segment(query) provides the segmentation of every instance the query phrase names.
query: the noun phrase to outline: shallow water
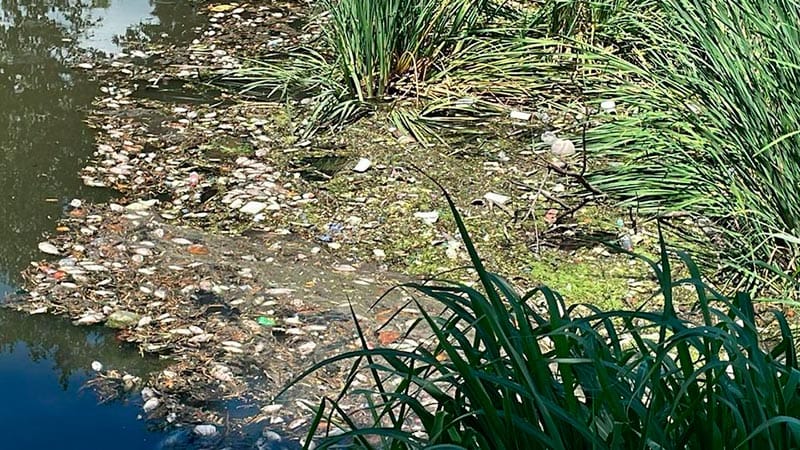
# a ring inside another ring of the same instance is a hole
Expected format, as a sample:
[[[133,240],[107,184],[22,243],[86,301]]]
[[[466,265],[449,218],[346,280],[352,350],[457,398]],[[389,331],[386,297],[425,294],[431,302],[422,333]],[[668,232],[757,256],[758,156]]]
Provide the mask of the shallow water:
[[[136,418],[140,411],[139,404],[116,402],[100,405],[98,396],[90,389],[81,389],[89,377],[91,364],[94,360],[103,361],[105,367],[143,374],[160,366],[157,360],[144,360],[131,348],[120,348],[112,334],[102,328],[89,331],[72,326],[69,322],[42,315],[33,317],[6,310],[0,316],[0,396],[3,400],[0,410],[0,431],[3,449],[156,449],[163,437],[156,429],[149,430],[146,423]]]
[[[88,106],[100,88],[82,72],[71,70],[69,60],[84,51],[119,53],[119,35],[179,40],[189,36],[197,16],[189,2],[138,0],[22,0],[0,3],[0,299],[21,287],[19,272],[31,262],[44,257],[36,250],[43,233],[52,231],[65,204],[74,198],[102,200],[109,194],[83,187],[77,173],[94,149],[93,132],[83,123]],[[123,369],[139,376],[156,367],[154,362],[140,358],[134,350],[121,348],[110,332],[73,327],[69,322],[49,316],[29,317],[0,308],[0,432],[2,449],[158,449],[162,434],[137,417],[141,406],[122,402],[98,405],[99,397],[92,389],[82,389],[95,359],[108,368]]]

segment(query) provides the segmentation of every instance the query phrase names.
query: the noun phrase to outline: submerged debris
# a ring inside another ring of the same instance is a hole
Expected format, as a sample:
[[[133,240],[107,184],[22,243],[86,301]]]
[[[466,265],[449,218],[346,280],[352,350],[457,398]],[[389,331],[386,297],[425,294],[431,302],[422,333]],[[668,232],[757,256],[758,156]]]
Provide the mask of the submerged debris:
[[[77,325],[103,324],[117,330],[118,339],[138,344],[144,352],[164,355],[176,361],[153,379],[141,393],[143,412],[149,416],[191,421],[222,420],[210,411],[186,405],[185,398],[197,404],[258,393],[257,400],[267,403],[273,399],[269,396],[309,364],[309,359],[319,350],[358,346],[346,308],[348,300],[367,306],[387,287],[395,283],[367,278],[355,266],[320,253],[312,253],[313,242],[285,242],[280,235],[252,239],[221,236],[166,223],[155,211],[85,204],[86,216],[63,218],[62,225],[70,230],[52,238],[53,245],[66,249],[60,261],[36,263],[24,274],[31,288],[28,301],[12,305],[28,311],[46,310],[71,316]],[[300,410],[287,406],[281,410],[286,421]],[[204,252],[186,252],[191,245],[202,245]],[[87,235],[79,231],[90,224],[97,232]],[[316,255],[299,263],[296,254]],[[333,390],[339,384],[330,380],[322,384]],[[100,373],[102,365],[98,362],[91,367]]]

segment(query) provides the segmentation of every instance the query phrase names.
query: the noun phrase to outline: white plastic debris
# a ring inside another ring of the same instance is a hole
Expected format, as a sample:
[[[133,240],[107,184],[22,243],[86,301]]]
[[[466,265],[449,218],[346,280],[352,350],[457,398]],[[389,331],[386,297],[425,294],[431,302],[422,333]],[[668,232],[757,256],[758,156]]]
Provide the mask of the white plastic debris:
[[[519,120],[524,121],[529,121],[531,118],[531,113],[528,113],[520,111],[511,111],[510,116],[511,119]]]
[[[93,361],[91,364],[92,371],[99,372],[103,370],[103,364],[98,361]]]
[[[358,162],[354,168],[353,166],[353,171],[361,173],[365,172],[371,167],[372,163],[369,159],[365,158],[360,158]]]

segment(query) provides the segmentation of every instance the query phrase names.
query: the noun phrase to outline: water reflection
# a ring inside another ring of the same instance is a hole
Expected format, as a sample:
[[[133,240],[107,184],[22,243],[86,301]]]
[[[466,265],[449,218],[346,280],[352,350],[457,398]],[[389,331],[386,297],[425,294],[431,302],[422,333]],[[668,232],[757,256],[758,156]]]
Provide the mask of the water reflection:
[[[163,363],[153,358],[140,358],[135,348],[128,346],[123,347],[109,330],[102,328],[88,329],[84,327],[76,327],[64,319],[46,315],[29,316],[26,314],[10,310],[3,310],[0,316],[0,354],[9,353],[21,345],[25,348],[27,358],[34,362],[50,361],[61,387],[67,390],[69,379],[74,375],[80,375],[90,368],[92,361],[101,361],[106,368],[141,374],[163,367]]]
[[[69,70],[70,58],[85,51],[117,52],[114,36],[122,34],[142,40],[161,39],[164,34],[184,38],[197,19],[189,2],[153,2],[146,0],[0,0],[0,297],[19,283],[18,273],[32,260],[40,258],[35,247],[43,232],[51,231],[64,203],[73,197],[96,198],[98,193],[82,186],[77,174],[93,148],[93,133],[83,123],[86,111],[98,87],[83,73]]]
[[[85,19],[80,13],[82,9],[63,1],[63,18],[69,18],[69,25],[61,24],[47,16],[49,2],[10,2],[4,0],[0,24],[0,143],[0,281],[9,284],[17,280],[16,273],[35,256],[34,249],[41,233],[53,228],[53,220],[59,213],[59,204],[44,202],[47,197],[57,198],[79,194],[80,186],[76,173],[80,168],[83,157],[91,147],[92,135],[82,124],[82,111],[95,95],[95,87],[79,74],[74,74],[65,66],[65,60],[74,49],[66,40],[74,30],[85,26]]]
[[[75,327],[65,320],[46,315],[30,316],[5,309],[0,315],[0,398],[4,399],[0,411],[0,428],[3,432],[3,449],[76,448],[107,448],[128,449],[153,448],[162,434],[147,430],[146,423],[135,420],[140,411],[138,405],[117,403],[99,406],[97,396],[90,390],[81,390],[93,360],[101,361],[105,367],[142,375],[164,366],[157,359],[140,359],[133,348],[122,348],[110,332],[101,328],[87,333],[84,329]],[[120,440],[119,432],[125,432],[125,441]],[[36,432],[43,427],[50,431],[46,433]]]

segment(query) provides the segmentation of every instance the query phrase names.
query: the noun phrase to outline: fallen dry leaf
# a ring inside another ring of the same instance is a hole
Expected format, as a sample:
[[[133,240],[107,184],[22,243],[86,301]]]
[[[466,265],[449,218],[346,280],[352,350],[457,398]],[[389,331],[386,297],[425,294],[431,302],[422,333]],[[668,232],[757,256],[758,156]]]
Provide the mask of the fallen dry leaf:
[[[86,213],[85,209],[77,208],[72,210],[67,214],[71,217],[76,218],[85,217]]]
[[[393,330],[383,330],[378,333],[378,339],[381,345],[387,345],[392,343],[396,341],[400,338],[401,334],[397,331]]]
[[[545,214],[544,219],[546,223],[551,224],[552,224],[556,221],[557,217],[557,210],[553,209],[549,209]]]
[[[195,255],[208,255],[209,253],[209,249],[203,245],[199,244],[192,244],[187,247],[187,250],[190,254]]]

